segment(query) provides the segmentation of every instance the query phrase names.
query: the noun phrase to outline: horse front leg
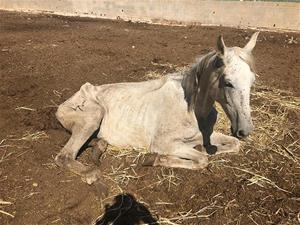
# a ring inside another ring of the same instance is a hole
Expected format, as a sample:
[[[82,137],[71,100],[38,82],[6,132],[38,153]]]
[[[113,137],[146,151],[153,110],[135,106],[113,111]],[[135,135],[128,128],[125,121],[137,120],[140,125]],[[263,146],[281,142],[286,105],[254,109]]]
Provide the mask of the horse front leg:
[[[198,122],[198,126],[202,134],[203,140],[203,146],[206,150],[206,152],[210,155],[212,155],[216,153],[218,149],[217,146],[211,144],[211,136],[213,132],[213,129],[217,119],[217,111],[213,106],[210,112],[206,118],[204,118],[201,116],[197,116],[197,112],[195,112],[196,117]]]
[[[180,143],[176,142],[163,148],[157,149],[152,153],[146,154],[143,162],[142,163],[143,166],[159,166],[175,168],[183,168],[187,169],[196,170],[205,168],[208,164],[208,157],[204,154],[191,147],[190,145],[184,143]],[[167,151],[164,149],[169,149]]]
[[[217,151],[216,154],[229,153],[238,153],[240,148],[240,143],[238,139],[234,137],[222,134],[223,133],[214,132],[213,133],[211,136],[211,141],[213,145],[217,147]]]
[[[222,134],[221,133],[213,132],[213,129],[217,119],[217,112],[215,108],[213,107],[206,119],[199,117],[201,118],[197,118],[198,122],[198,125],[203,137],[203,146],[206,150],[206,151],[209,155],[225,153],[235,153],[239,151],[239,148],[240,144],[238,139],[237,138]]]

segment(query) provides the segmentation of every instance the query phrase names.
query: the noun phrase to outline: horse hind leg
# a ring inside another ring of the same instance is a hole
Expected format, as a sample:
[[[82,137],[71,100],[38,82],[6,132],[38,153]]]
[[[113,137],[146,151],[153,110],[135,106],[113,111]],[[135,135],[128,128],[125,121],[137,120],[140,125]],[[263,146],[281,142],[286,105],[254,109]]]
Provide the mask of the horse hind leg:
[[[99,127],[102,119],[104,115],[104,110],[103,110],[93,103],[87,103],[80,109],[73,107],[74,101],[72,101],[72,107],[68,102],[61,105],[58,109],[56,115],[58,119],[67,129],[71,131],[72,135],[66,144],[60,152],[55,158],[56,164],[67,169],[81,177],[83,181],[89,184],[95,183],[97,181],[99,187],[102,187],[104,192],[107,192],[106,186],[100,181],[101,177],[101,171],[97,169],[92,167],[88,167],[76,160],[77,154],[81,148],[85,143]]]

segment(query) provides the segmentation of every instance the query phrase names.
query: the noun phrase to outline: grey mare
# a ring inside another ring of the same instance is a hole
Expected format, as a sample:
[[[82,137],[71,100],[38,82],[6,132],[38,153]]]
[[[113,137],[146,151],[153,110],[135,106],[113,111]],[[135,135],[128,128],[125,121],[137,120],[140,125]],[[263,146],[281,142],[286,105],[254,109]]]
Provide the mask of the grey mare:
[[[147,148],[153,154],[146,160],[145,165],[173,167],[192,169],[200,169],[208,166],[208,154],[239,152],[239,138],[243,138],[249,135],[253,128],[250,112],[250,90],[255,78],[251,53],[256,43],[258,32],[255,32],[244,48],[234,47],[226,47],[221,36],[217,39],[217,51],[213,51],[199,58],[196,63],[184,72],[170,74],[160,79],[131,83],[125,83],[107,84],[99,86],[94,86],[89,83],[82,85],[79,91],[59,106],[56,115],[61,124],[72,133],[69,140],[55,159],[57,164],[68,169],[81,176],[84,181],[91,184],[100,178],[101,172],[96,168],[89,168],[76,160],[79,150],[96,131],[98,139],[94,147],[103,152],[108,144],[122,148],[130,147],[139,148]],[[231,122],[231,129],[234,137],[212,131],[217,117],[217,112],[214,106],[215,101],[220,103]],[[203,151],[198,151],[194,147],[198,145],[204,146]]]

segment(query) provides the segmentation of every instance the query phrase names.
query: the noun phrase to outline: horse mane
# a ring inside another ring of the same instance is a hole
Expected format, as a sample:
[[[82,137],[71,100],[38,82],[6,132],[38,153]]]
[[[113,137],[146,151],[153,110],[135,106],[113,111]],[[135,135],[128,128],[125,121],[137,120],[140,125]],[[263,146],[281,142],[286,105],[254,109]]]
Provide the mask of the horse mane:
[[[185,71],[183,75],[183,79],[181,84],[184,91],[184,95],[185,99],[187,102],[189,111],[193,109],[194,109],[195,105],[196,97],[200,90],[200,81],[201,77],[207,73],[207,75],[213,71],[208,69],[208,68],[211,63],[215,61],[214,59],[216,58],[217,53],[216,51],[212,51],[204,55],[201,55],[197,60],[195,64],[193,64],[190,68]]]

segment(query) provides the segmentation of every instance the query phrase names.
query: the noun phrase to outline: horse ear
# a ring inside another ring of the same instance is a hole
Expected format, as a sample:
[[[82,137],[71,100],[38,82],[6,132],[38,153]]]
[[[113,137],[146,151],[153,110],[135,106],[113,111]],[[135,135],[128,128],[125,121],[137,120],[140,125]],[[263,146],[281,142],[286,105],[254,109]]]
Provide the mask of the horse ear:
[[[222,35],[220,35],[217,40],[217,47],[219,52],[223,55],[224,55],[226,47],[226,46],[223,39]]]
[[[256,44],[257,39],[259,32],[255,32],[251,37],[249,41],[245,46],[244,48],[243,48],[246,52],[251,53],[251,52],[255,46]]]

